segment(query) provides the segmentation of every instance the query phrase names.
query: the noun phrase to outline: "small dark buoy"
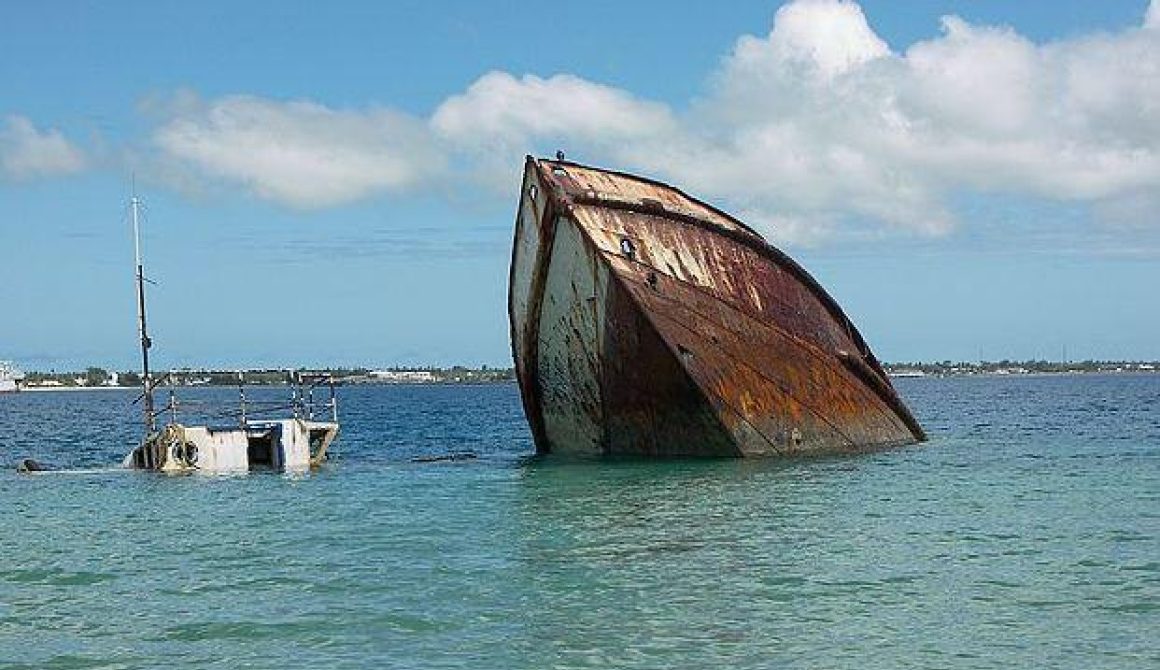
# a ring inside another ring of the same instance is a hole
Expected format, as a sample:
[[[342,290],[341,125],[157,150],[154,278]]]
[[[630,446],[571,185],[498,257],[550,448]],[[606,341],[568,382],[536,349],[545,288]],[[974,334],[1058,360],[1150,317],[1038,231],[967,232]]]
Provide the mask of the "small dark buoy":
[[[30,458],[25,458],[20,461],[17,466],[17,471],[22,473],[46,471],[50,469],[42,463]]]
[[[565,154],[563,150],[557,150],[556,153],[556,160],[561,161],[565,160]]]

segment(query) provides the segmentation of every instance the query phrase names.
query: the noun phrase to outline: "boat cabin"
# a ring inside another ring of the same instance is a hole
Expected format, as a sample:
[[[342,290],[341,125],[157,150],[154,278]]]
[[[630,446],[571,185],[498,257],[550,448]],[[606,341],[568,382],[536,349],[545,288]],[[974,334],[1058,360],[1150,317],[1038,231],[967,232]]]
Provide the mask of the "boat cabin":
[[[150,429],[143,443],[125,457],[124,466],[173,473],[191,472],[232,473],[269,469],[276,471],[302,471],[321,465],[326,459],[326,451],[339,433],[338,401],[334,392],[334,379],[327,374],[292,373],[288,380],[291,390],[290,403],[247,400],[244,376],[238,376],[239,404],[237,410],[220,410],[199,402],[182,402],[177,399],[173,387],[169,385],[169,399],[165,406],[151,412],[151,418],[168,415],[168,422],[159,430]],[[236,421],[228,425],[192,424],[181,421],[179,414],[183,409],[204,416],[230,416]],[[329,386],[329,398],[318,406],[314,400],[314,389],[323,384]],[[172,372],[150,386],[150,391],[162,381],[175,379]],[[317,412],[325,413],[329,421],[316,421]]]
[[[177,473],[188,472],[233,473],[257,470],[300,471],[321,465],[327,459],[327,449],[338,434],[337,406],[332,379],[328,375],[305,382],[299,374],[292,381],[292,399],[288,405],[247,401],[243,386],[239,386],[241,400],[239,410],[233,414],[240,419],[237,424],[221,426],[186,424],[179,420],[178,410],[205,406],[192,403],[179,403],[171,387],[169,403],[154,412],[154,416],[168,414],[171,418],[164,427],[149,434],[143,442],[126,457],[124,465],[131,468]],[[329,383],[330,397],[323,405],[331,420],[315,420],[314,387],[323,382]],[[288,418],[254,418],[255,414],[287,411],[292,415]]]
[[[327,448],[337,435],[339,425],[334,422],[320,422],[297,419],[282,419],[250,422],[244,427],[187,426],[176,423],[170,424],[147,440],[127,457],[125,466],[135,468],[176,473],[198,471],[219,473],[244,472],[255,470],[300,471],[321,465],[326,459]]]

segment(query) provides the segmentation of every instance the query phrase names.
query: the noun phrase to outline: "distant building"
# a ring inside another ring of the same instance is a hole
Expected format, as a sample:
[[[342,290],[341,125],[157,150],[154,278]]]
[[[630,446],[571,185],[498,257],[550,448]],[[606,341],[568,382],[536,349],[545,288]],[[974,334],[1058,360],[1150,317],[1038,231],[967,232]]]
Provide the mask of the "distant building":
[[[11,364],[6,362],[0,361],[0,393],[15,392],[19,390],[20,383],[24,378],[23,373]]]
[[[374,370],[369,373],[370,377],[376,380],[391,383],[427,383],[437,381],[435,376],[430,370]]]

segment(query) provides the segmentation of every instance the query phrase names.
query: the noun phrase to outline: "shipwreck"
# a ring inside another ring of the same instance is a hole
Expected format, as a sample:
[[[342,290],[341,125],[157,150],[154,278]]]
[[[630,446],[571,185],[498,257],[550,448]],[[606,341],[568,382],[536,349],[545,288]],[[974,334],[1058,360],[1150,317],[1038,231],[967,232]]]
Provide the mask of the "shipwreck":
[[[630,174],[588,167],[570,161],[526,158],[509,276],[509,313],[514,360],[523,403],[538,453],[660,457],[748,457],[866,450],[924,441],[925,433],[901,399],[860,333],[826,291],[796,262],[737,219],[666,184]]]
[[[327,459],[327,450],[339,431],[337,403],[333,377],[329,374],[291,373],[288,378],[291,394],[288,402],[246,400],[244,376],[238,375],[239,402],[236,408],[207,407],[197,402],[179,401],[173,387],[171,375],[154,376],[150,368],[150,352],[153,342],[147,331],[145,277],[140,244],[140,200],[135,196],[130,200],[134,239],[138,331],[142,360],[142,391],[136,402],[141,402],[144,433],[141,443],[124,456],[123,465],[127,468],[176,474],[203,473],[213,474],[246,472],[254,470],[303,471],[321,466]],[[193,424],[184,420],[182,414],[191,412],[214,418],[216,423]],[[165,406],[157,407],[157,389],[168,383],[169,394]],[[324,385],[329,388],[328,400],[315,402],[315,390]],[[33,460],[23,464],[27,472],[44,468]]]

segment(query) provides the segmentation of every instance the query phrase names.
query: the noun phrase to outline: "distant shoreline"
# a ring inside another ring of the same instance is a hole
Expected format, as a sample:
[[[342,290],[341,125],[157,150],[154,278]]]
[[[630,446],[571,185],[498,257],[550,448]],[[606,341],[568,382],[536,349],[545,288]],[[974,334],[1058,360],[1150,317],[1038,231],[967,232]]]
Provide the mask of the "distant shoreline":
[[[888,371],[890,379],[967,378],[975,377],[998,378],[1017,378],[1079,376],[1140,376],[1160,374],[1160,369],[1133,369],[1129,370],[1080,370],[1007,372],[993,371],[912,373]],[[388,387],[415,386],[487,386],[514,385],[517,381],[505,379],[489,381],[394,381],[366,380],[339,382],[336,386],[359,387],[369,386]],[[139,386],[22,386],[15,393],[32,393],[106,391],[122,391],[131,392],[140,390]],[[180,385],[173,387],[179,389],[202,388],[236,388],[236,384],[201,384],[196,386]],[[285,384],[246,384],[247,388],[285,388]],[[159,392],[170,387],[164,385],[158,387]]]
[[[494,381],[358,381],[336,382],[336,386],[345,387],[382,386],[386,387],[401,386],[491,386],[515,384],[515,380],[496,380]],[[140,391],[141,386],[21,386],[15,393],[79,392],[90,391]],[[198,385],[176,385],[171,388],[177,389],[206,388],[237,388],[237,384],[200,384]],[[257,383],[259,384],[246,384],[246,388],[285,388],[289,385],[279,384]],[[156,391],[161,392],[171,387],[167,385],[156,386]]]
[[[903,374],[888,372],[887,376],[891,379],[963,378],[977,377],[1000,378],[1056,377],[1077,376],[1143,376],[1160,374],[1160,370],[1095,370],[1089,371],[1073,370],[1071,371],[1057,371],[999,372],[992,371],[943,373]]]
[[[972,363],[946,361],[934,363],[887,363],[882,367],[891,378],[916,378],[928,376],[948,377],[953,376],[1016,376],[1049,375],[1112,374],[1144,374],[1160,372],[1160,362],[1152,361],[1086,361],[1078,362],[1016,361],[1003,360],[994,362]]]
[[[151,378],[156,386],[192,387],[209,386],[219,387],[256,386],[286,387],[292,385],[307,387],[323,386],[332,382],[337,385],[382,384],[486,384],[515,382],[514,368],[452,366],[448,368],[390,368],[382,369],[360,368],[288,368],[234,369],[186,368],[154,371]],[[91,366],[82,371],[34,371],[26,373],[20,387],[29,390],[85,389],[90,388],[141,388],[140,373],[132,370],[120,371]]]
[[[22,393],[27,392],[35,393],[60,391],[67,392],[90,391],[130,391],[139,390],[139,387],[117,386],[21,386],[18,392]]]
[[[447,368],[423,367],[296,369],[177,369],[158,373],[152,376],[159,388],[236,387],[241,379],[247,387],[287,387],[294,384],[320,386],[332,382],[341,386],[415,386],[515,384],[517,379],[513,368],[451,366]],[[1160,361],[1086,360],[1082,361],[1010,360],[970,362],[944,360],[935,362],[890,362],[881,364],[881,369],[892,379],[935,377],[1012,377],[1097,374],[1160,374]],[[133,371],[112,371],[97,367],[89,367],[83,371],[45,372],[36,371],[25,374],[19,390],[33,392],[125,389],[140,390],[140,374]]]

